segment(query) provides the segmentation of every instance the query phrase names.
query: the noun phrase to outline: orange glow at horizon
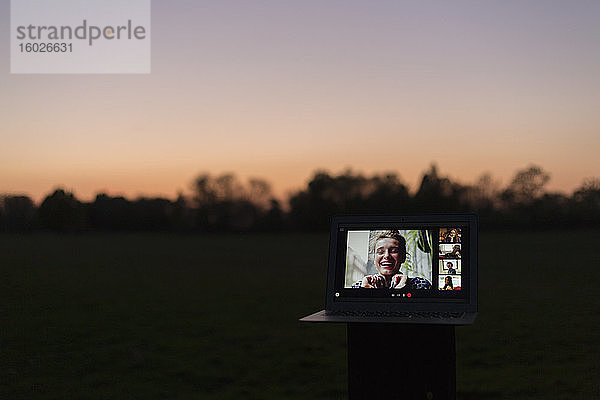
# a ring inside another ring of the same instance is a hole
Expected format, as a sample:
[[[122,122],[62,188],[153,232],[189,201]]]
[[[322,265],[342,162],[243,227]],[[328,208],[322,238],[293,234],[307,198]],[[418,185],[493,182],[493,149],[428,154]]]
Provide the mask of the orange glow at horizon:
[[[260,178],[265,180],[271,185],[273,196],[285,202],[291,194],[304,189],[316,171],[325,171],[333,175],[338,175],[348,170],[368,176],[386,173],[396,173],[412,192],[417,190],[422,176],[434,162],[440,174],[462,184],[474,184],[483,173],[491,173],[493,178],[503,187],[509,184],[515,172],[532,164],[540,165],[545,171],[550,172],[551,179],[547,186],[548,191],[569,194],[583,183],[583,179],[594,177],[592,174],[582,177],[570,175],[568,170],[557,177],[555,173],[544,168],[543,164],[535,162],[521,165],[515,169],[507,170],[507,174],[500,175],[488,170],[475,170],[466,165],[458,166],[458,173],[445,169],[443,164],[434,161],[421,163],[418,167],[399,169],[360,168],[349,164],[344,166],[343,161],[335,165],[308,168],[299,163],[282,167],[276,164],[260,166],[257,165],[244,169],[242,174],[239,168],[217,169],[200,168],[193,170],[186,168],[154,168],[125,171],[116,169],[99,171],[76,171],[44,174],[37,171],[10,171],[8,176],[0,173],[3,189],[0,194],[18,195],[23,194],[29,196],[38,203],[55,189],[60,188],[73,192],[81,201],[92,201],[98,193],[106,193],[112,196],[122,196],[132,199],[140,197],[162,197],[174,199],[180,194],[191,196],[193,179],[203,172],[215,176],[226,173],[233,173],[242,181],[252,178]],[[280,173],[273,173],[274,169]]]

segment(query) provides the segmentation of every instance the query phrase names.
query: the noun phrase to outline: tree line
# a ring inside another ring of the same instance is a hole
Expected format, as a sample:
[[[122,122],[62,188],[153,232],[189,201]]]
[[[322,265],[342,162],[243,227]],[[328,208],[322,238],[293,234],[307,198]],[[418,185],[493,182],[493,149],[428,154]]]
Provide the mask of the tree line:
[[[163,198],[140,198],[133,200],[100,192],[92,202],[81,202],[74,194],[63,189],[57,189],[37,205],[27,196],[0,195],[0,231],[11,232],[47,231],[68,232],[97,231],[243,232],[316,231],[328,230],[329,216],[339,214],[407,214],[441,212],[473,212],[479,214],[481,229],[536,229],[570,227],[600,227],[600,178],[588,178],[570,195],[547,192],[545,187],[551,177],[541,167],[533,165],[518,171],[506,187],[502,187],[488,174],[483,174],[474,184],[460,184],[441,174],[433,164],[424,174],[417,190],[412,194],[397,174],[391,173],[368,176],[348,170],[335,176],[323,170],[315,172],[306,187],[292,194],[285,205],[273,196],[270,185],[262,179],[239,180],[234,174],[213,175],[201,174],[194,181],[191,195],[180,194],[175,200]]]

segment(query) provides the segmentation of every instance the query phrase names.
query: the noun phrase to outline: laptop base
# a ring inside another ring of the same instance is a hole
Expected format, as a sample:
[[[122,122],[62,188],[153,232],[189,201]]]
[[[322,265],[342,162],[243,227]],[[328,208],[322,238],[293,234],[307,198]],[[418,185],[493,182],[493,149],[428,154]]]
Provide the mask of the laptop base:
[[[424,318],[417,315],[410,317],[406,317],[356,316],[340,315],[328,313],[325,309],[307,316],[300,319],[303,322],[316,322],[339,323],[381,323],[404,324],[431,325],[468,325],[473,324],[478,312],[469,312],[463,313],[459,318]]]

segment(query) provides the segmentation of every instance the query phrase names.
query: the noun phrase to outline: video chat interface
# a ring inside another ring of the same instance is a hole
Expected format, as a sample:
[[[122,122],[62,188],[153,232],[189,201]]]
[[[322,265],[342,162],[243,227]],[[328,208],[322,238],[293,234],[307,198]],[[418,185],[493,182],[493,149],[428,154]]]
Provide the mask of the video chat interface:
[[[440,299],[462,297],[464,268],[464,229],[457,226],[447,226],[417,230],[397,229],[406,240],[407,252],[407,261],[402,266],[401,272],[411,278],[418,278],[414,282],[419,284],[397,290],[389,287],[382,290],[373,290],[357,287],[356,282],[360,282],[368,274],[378,274],[373,268],[372,254],[368,254],[368,247],[373,245],[373,238],[384,230],[356,231],[348,230],[345,276],[343,288],[347,289],[352,288],[353,292],[345,291],[347,296],[390,297],[398,297],[408,300],[418,298],[436,298]],[[428,250],[427,243],[431,246]]]

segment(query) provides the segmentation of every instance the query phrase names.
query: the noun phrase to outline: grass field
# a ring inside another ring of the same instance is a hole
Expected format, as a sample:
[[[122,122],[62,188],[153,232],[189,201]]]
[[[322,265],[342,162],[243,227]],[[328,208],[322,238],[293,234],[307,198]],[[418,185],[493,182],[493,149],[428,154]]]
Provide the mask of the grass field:
[[[346,397],[345,325],[301,324],[296,319],[323,307],[328,235],[253,235],[187,236],[153,234],[32,235],[0,235],[0,399],[155,399],[160,398],[237,399],[342,399]],[[480,314],[474,326],[457,328],[457,387],[459,399],[600,399],[600,255],[600,231],[569,231],[565,232],[481,234],[480,246]]]

